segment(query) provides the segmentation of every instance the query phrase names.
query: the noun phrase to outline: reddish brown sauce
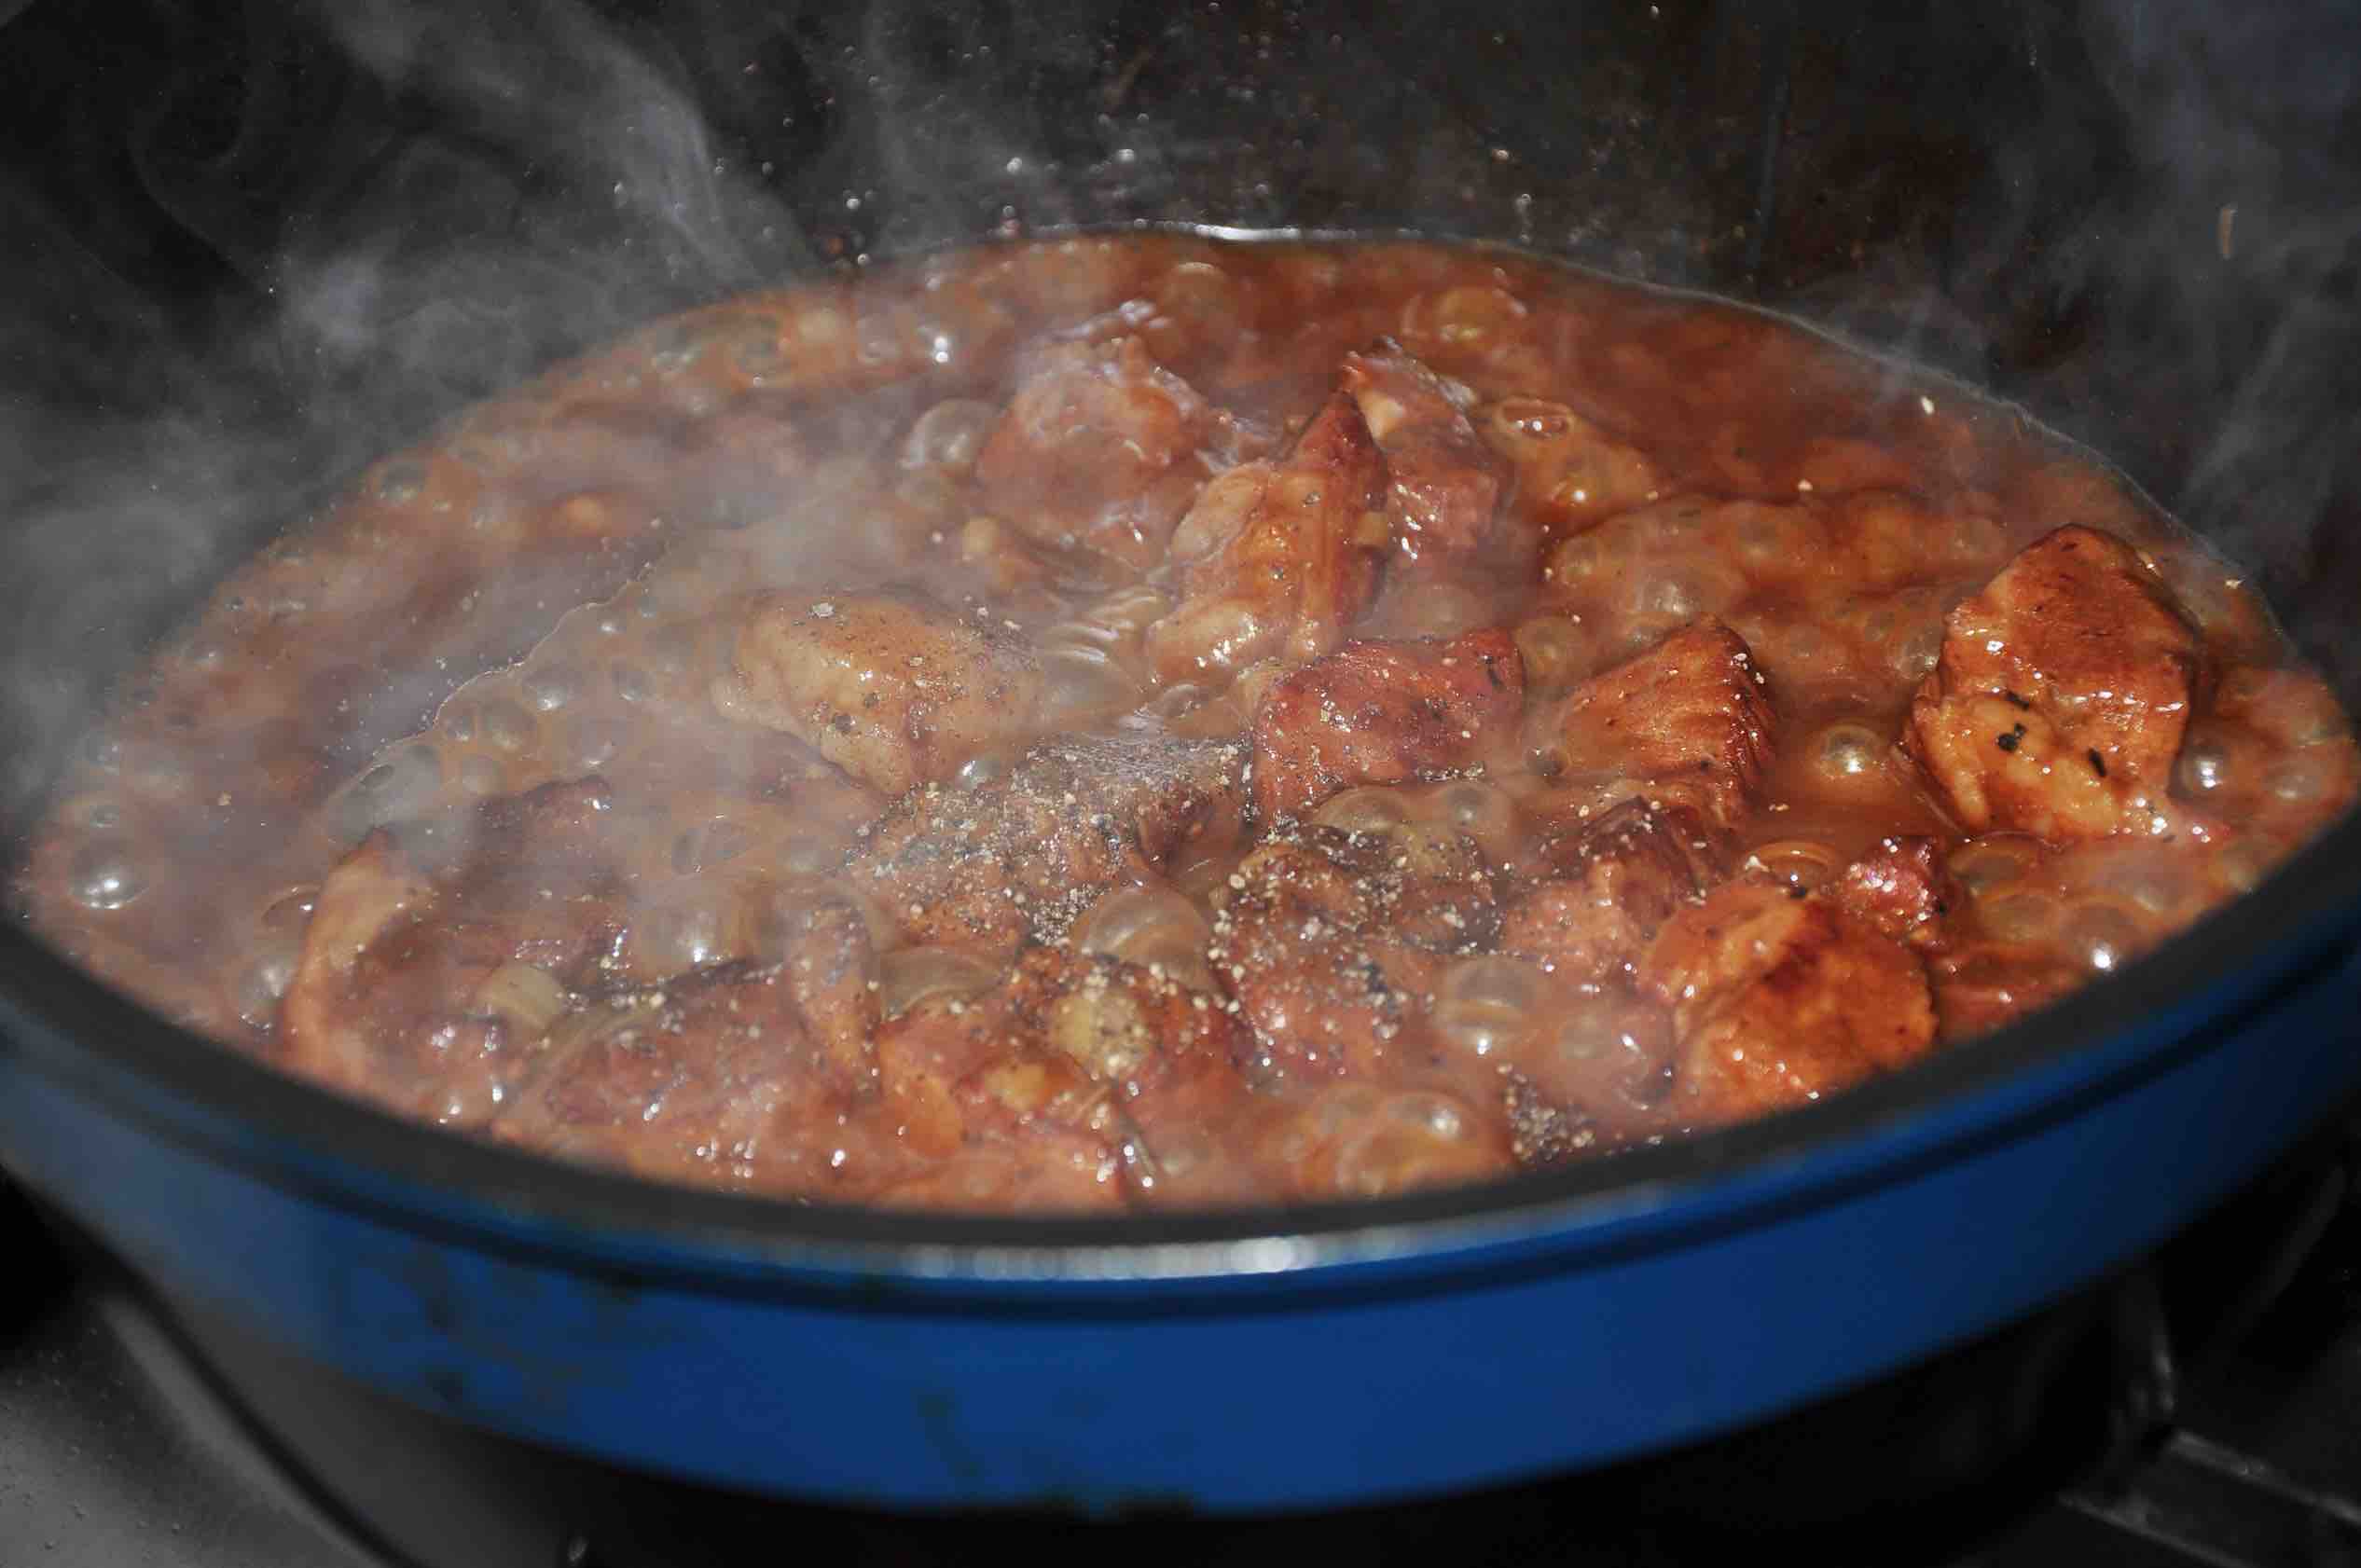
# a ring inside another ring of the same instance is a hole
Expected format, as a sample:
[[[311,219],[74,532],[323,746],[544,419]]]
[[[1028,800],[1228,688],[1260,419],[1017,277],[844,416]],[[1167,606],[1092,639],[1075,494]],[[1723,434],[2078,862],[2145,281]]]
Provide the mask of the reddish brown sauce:
[[[1963,391],[1740,309],[1636,290],[1531,260],[1431,244],[1256,245],[1138,236],[1007,246],[711,307],[557,371],[371,470],[344,502],[249,563],[145,671],[73,763],[20,887],[26,916],[53,944],[165,1013],[347,1093],[481,1135],[671,1179],[835,1200],[1009,1209],[1218,1204],[1391,1190],[1596,1155],[1813,1099],[1971,1037],[2120,964],[2248,887],[2353,799],[2357,758],[2344,715],[2244,585],[2105,472]]]

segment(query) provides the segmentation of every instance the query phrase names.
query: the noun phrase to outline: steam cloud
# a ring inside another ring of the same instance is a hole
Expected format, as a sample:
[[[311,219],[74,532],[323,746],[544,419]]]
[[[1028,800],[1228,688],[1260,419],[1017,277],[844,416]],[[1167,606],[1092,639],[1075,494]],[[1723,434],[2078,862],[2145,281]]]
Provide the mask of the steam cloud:
[[[587,3],[249,5],[233,20],[173,0],[108,7],[0,0],[0,49],[24,75],[4,129],[23,151],[1,172],[0,502],[12,530],[0,622],[0,820],[21,814],[102,689],[202,585],[368,461],[449,410],[650,315],[793,273],[1015,227],[1131,220],[1430,229],[1519,241],[1672,282],[1742,289],[1988,381],[2109,449],[2267,577],[2314,652],[2353,674],[2361,644],[2335,580],[2352,578],[2361,385],[2355,293],[2361,98],[2334,7],[2226,9],[2188,1],[1930,8],[1915,19],[1690,0],[1648,9],[1512,2],[1472,28],[1438,7],[1237,0],[1217,9],[1073,0],[865,7]]]

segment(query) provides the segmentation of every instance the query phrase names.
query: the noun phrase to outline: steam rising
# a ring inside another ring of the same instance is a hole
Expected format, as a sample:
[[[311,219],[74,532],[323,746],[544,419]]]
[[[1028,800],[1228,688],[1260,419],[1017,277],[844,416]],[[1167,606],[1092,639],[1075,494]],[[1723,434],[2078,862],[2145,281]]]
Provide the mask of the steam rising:
[[[1192,12],[1142,4],[646,7],[569,0],[247,7],[232,23],[167,6],[131,22],[0,0],[0,45],[56,62],[57,94],[21,108],[11,131],[57,151],[0,176],[0,247],[14,290],[0,322],[0,497],[14,528],[0,631],[0,802],[20,812],[106,682],[210,580],[358,469],[450,410],[646,317],[794,273],[1009,228],[1135,220],[1436,229],[1521,241],[1674,282],[1744,289],[1996,384],[2108,450],[2269,577],[2300,636],[2344,674],[2356,663],[2348,593],[2305,594],[2352,566],[2352,530],[2322,527],[2354,494],[2361,391],[2355,310],[2354,82],[2336,12],[2102,2],[2070,17],[2016,7],[1934,7],[1904,27],[1795,20],[1791,49],[1771,7],[1669,3],[1636,18],[1583,6],[1505,5],[1481,31],[1411,9],[1246,3]],[[108,102],[90,59],[121,58],[124,100]]]

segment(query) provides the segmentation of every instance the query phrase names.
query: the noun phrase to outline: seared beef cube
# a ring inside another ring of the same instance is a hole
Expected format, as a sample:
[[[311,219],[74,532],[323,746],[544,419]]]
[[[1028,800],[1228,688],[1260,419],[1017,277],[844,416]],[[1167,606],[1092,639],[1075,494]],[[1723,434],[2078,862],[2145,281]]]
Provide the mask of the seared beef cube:
[[[2197,635],[2155,573],[2121,541],[2087,528],[2067,526],[2034,543],[1949,616],[1938,665],[1915,697],[1903,743],[1930,777],[1954,817],[1971,832],[2004,826],[2055,840],[2167,831],[2166,789],[2203,676]]]
[[[1915,955],[1833,901],[1775,883],[1748,880],[1725,884],[1698,905],[1679,911],[1659,932],[1638,968],[1639,987],[1671,1008],[1679,1049],[1675,1101],[1695,1122],[1709,1124],[1746,1119],[1833,1093],[1880,1071],[1903,1066],[1929,1049],[1937,1025],[1926,971]]]
[[[1494,531],[1506,486],[1504,465],[1478,434],[1466,411],[1470,399],[1389,339],[1346,357],[1341,379],[1344,390],[1353,397],[1384,458],[1389,484],[1396,547],[1406,563],[1469,556],[1485,546]]]
[[[1586,779],[1655,801],[1691,803],[1715,826],[1728,828],[1743,818],[1771,760],[1774,719],[1761,677],[1744,640],[1716,618],[1703,617],[1635,657],[1592,678],[1527,714],[1526,745],[1541,772],[1570,784]]]
[[[1172,531],[1220,458],[1236,462],[1240,432],[1185,382],[1155,363],[1139,338],[1123,337],[1105,342],[1060,344],[1035,355],[1010,405],[986,438],[974,469],[990,506],[1019,531],[1046,545],[1095,550],[1142,571],[1160,563]]]
[[[1577,981],[1599,981],[1630,969],[1664,920],[1712,882],[1718,871],[1716,847],[1708,830],[1685,807],[1661,810],[1634,798],[1544,845],[1538,860],[1549,873],[1518,888],[1504,909],[1500,942],[1503,950],[1537,959],[1554,973]]]
[[[1874,852],[1848,865],[1829,890],[1836,902],[1891,939],[1923,946],[1940,940],[1942,917],[1963,905],[1965,896],[1947,872],[1940,842],[1931,837],[1914,835],[1885,838]]]
[[[1522,660],[1509,633],[1490,627],[1447,640],[1356,641],[1277,681],[1264,696],[1254,720],[1254,801],[1263,821],[1300,814],[1350,785],[1443,777],[1475,762],[1498,730],[1514,723],[1523,707]]]
[[[891,806],[851,858],[847,873],[858,892],[876,900],[911,942],[1007,951],[1027,938],[1054,942],[1109,887],[1172,868],[1181,852],[1213,853],[1236,837],[1242,827],[1247,751],[1236,742],[1187,741],[1145,726],[1116,733],[1050,740],[1034,748],[1005,776],[970,790],[928,784]]]
[[[787,732],[864,782],[890,795],[950,775],[975,754],[1024,730],[1042,683],[1038,658],[1029,648],[942,605],[914,596],[879,593],[774,593],[758,596],[742,611],[728,671],[714,681],[714,703],[727,717]]]
[[[1409,827],[1391,832],[1358,832],[1320,826],[1277,831],[1233,873],[1214,926],[1213,960],[1256,1035],[1263,1060],[1275,1070],[1324,1076],[1366,1070],[1396,1050],[1406,1027],[1426,1012],[1445,956],[1483,951],[1498,933],[1497,896],[1481,849],[1471,838]]]
[[[1170,557],[1182,595],[1179,607],[1147,629],[1144,650],[1158,678],[1168,683],[1220,684],[1265,656],[1305,663],[1333,649],[1374,596],[1391,531],[1383,511],[1385,468],[1364,420],[1350,397],[1338,393],[1313,418],[1286,459],[1243,464],[1208,482],[1172,537]]]

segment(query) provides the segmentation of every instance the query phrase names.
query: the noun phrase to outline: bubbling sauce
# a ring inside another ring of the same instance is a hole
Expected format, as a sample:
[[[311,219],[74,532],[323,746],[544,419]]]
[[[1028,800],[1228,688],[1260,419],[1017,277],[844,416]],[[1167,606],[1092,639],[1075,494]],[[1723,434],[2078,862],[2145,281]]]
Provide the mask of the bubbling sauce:
[[[1640,290],[1525,257],[1433,243],[1252,244],[1134,235],[995,246],[693,311],[467,413],[245,566],[128,687],[74,759],[18,886],[25,918],[65,955],[170,1017],[347,1093],[473,1135],[671,1180],[835,1201],[1001,1210],[1198,1205],[1395,1191],[1595,1156],[1808,1101],[1967,1039],[2118,968],[2247,888],[2353,801],[2357,756],[2345,716],[2242,583],[2109,475],[1989,402],[1741,308]]]

